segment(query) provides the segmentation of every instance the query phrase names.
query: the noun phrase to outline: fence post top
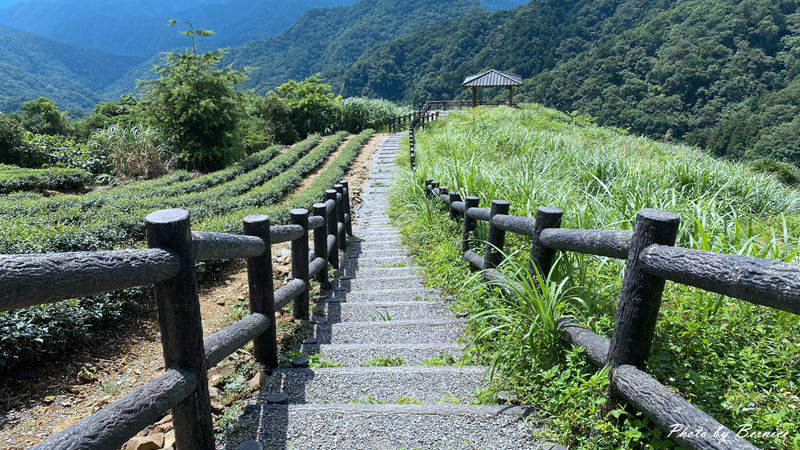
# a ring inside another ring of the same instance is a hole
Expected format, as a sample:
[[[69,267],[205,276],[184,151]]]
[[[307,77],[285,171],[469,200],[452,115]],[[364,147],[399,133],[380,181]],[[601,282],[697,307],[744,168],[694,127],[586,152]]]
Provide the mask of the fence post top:
[[[553,207],[541,206],[537,208],[537,213],[539,213],[547,215],[559,215],[559,216],[563,215],[563,211],[561,209]]]
[[[293,216],[304,216],[309,214],[308,210],[304,208],[295,208],[290,211],[290,215]]]
[[[314,210],[325,209],[327,204],[320,202],[312,204],[312,207]]]
[[[178,222],[189,219],[189,212],[183,209],[166,209],[153,212],[144,217],[146,222],[152,224],[161,224]]]
[[[647,208],[640,210],[637,214],[637,220],[643,220],[663,222],[672,222],[679,223],[680,219],[676,214],[670,212],[654,209]]]
[[[349,181],[345,180],[341,181],[338,183],[340,184],[346,188],[349,186]]]
[[[480,201],[479,197],[475,196],[467,196],[463,199],[467,202],[478,204],[479,200]]]
[[[249,215],[251,216],[246,216],[242,221],[246,224],[258,223],[269,222],[269,217],[265,215]]]
[[[326,189],[325,191],[326,195],[336,194],[338,192],[334,189]]]
[[[493,200],[492,203],[493,206],[499,206],[501,207],[510,206],[510,202],[505,200]]]

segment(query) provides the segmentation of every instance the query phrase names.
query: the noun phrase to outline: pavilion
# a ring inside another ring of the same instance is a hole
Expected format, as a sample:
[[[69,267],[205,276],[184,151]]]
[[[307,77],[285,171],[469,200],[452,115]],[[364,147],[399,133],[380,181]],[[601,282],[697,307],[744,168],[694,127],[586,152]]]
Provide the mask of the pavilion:
[[[510,90],[508,98],[510,107],[513,103],[513,87],[518,86],[522,84],[522,78],[516,74],[506,73],[492,69],[485,72],[467,77],[461,85],[472,89],[472,107],[478,106],[477,93],[477,88],[482,87],[506,87]]]

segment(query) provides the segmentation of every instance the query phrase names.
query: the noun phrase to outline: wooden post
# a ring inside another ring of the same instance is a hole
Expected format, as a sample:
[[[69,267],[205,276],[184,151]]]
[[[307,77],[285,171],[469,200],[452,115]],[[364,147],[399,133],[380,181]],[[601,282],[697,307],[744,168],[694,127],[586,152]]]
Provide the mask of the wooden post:
[[[477,208],[479,205],[479,198],[476,196],[468,196],[464,198],[465,207],[464,226],[462,240],[462,253],[469,251],[470,247],[469,245],[470,241],[470,233],[476,228],[476,219],[469,217],[465,212],[470,208]]]
[[[477,107],[477,87],[472,86],[472,105],[473,107]]]
[[[345,226],[347,234],[352,237],[353,235],[352,221],[353,219],[353,213],[351,205],[350,193],[349,186],[349,181],[344,180],[339,183],[344,187],[344,193],[343,197],[345,210],[348,218]]]
[[[431,196],[431,189],[432,189],[431,185],[433,181],[434,180],[426,179],[425,182],[425,194],[427,198],[430,198]]]
[[[622,285],[622,289],[615,317],[614,329],[609,348],[608,364],[612,369],[622,365],[630,365],[643,369],[650,352],[656,320],[660,306],[665,280],[646,273],[639,262],[640,253],[647,247],[654,244],[674,246],[679,224],[679,217],[671,213],[649,209],[644,209],[637,214],[635,229],[631,242]]]
[[[509,106],[513,106],[513,86],[509,86],[509,94],[508,96]]]
[[[541,245],[539,241],[539,236],[544,229],[551,228],[559,228],[563,215],[563,211],[556,208],[538,207],[534,225],[534,234],[532,240],[530,253],[531,259],[529,266],[529,274],[534,277],[537,272],[546,280],[552,268],[555,250],[547,248]]]
[[[493,200],[490,211],[490,218],[487,239],[487,243],[485,248],[484,267],[488,269],[497,267],[502,261],[502,253],[505,237],[505,231],[496,227],[491,224],[491,218],[496,215],[501,214],[508,214],[510,209],[510,202],[503,200]]]
[[[337,221],[343,224],[342,230],[340,234],[337,234],[337,238],[340,250],[343,251],[347,250],[346,232],[344,228],[345,220],[344,197],[345,195],[344,190],[344,186],[338,183],[333,186],[337,193],[341,195],[341,199],[337,203]]]
[[[462,201],[460,194],[456,193],[450,193],[449,195],[450,213],[450,218],[454,220],[457,220],[459,216],[459,212],[454,208],[453,207],[453,203]]]
[[[334,204],[334,208],[330,212],[327,217],[327,223],[328,235],[333,236],[338,240],[337,211],[337,204],[336,200],[337,194],[336,190],[332,189],[327,189],[325,192],[325,196],[326,200],[332,200]],[[336,246],[334,245],[328,257],[330,264],[336,269],[340,268],[338,246],[338,241]]]
[[[291,223],[295,225],[299,225],[304,229],[303,235],[291,242],[292,274],[292,278],[302,280],[306,285],[305,291],[295,299],[293,307],[293,315],[296,320],[309,320],[309,254],[308,219],[309,213],[307,209],[299,208],[290,210]]]
[[[177,275],[169,280],[155,283],[154,289],[165,364],[165,368],[178,368],[192,372],[197,377],[197,384],[193,393],[173,408],[173,420],[177,444],[182,448],[203,449],[215,449],[207,374],[207,363],[203,341],[202,324],[194,268],[194,260],[189,213],[181,208],[153,212],[145,218],[148,247],[169,250],[179,258],[181,267]]]
[[[264,215],[252,215],[244,218],[244,234],[261,238],[266,243],[266,250],[264,254],[258,257],[247,259],[249,294],[249,304],[251,313],[261,313],[270,319],[270,328],[263,334],[253,341],[253,354],[256,361],[263,365],[269,370],[276,368],[278,364],[274,296],[274,292],[270,235],[270,219]]]
[[[313,211],[315,216],[320,216],[326,219],[325,223],[320,227],[315,229],[313,233],[314,243],[314,249],[315,257],[320,258],[320,257],[327,261],[328,261],[327,240],[328,233],[327,228],[326,207],[325,203],[315,203],[313,206]],[[316,276],[316,279],[324,290],[331,290],[332,286],[328,276],[327,264]]]

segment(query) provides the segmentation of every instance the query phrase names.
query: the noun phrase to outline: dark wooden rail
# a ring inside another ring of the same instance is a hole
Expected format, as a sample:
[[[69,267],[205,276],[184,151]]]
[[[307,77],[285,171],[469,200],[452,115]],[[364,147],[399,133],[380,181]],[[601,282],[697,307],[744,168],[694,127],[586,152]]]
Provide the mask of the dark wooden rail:
[[[271,226],[268,218],[262,214],[244,218],[244,235],[191,231],[189,213],[179,209],[154,212],[146,217],[149,249],[0,256],[0,311],[4,311],[153,284],[165,361],[165,373],[39,445],[35,449],[117,449],[143,429],[172,411],[177,447],[187,449],[214,449],[212,420],[206,371],[252,340],[254,359],[270,370],[278,364],[275,311],[292,302],[296,319],[308,319],[310,282],[313,277],[326,289],[332,287],[327,277],[328,263],[338,269],[338,251],[347,249],[347,235],[353,236],[348,183],[342,182],[326,192],[327,202],[313,205],[313,216],[305,209],[291,210],[292,224]],[[194,264],[202,261],[247,259],[250,315],[212,336],[203,338]],[[271,246],[282,242],[292,242],[292,279],[278,290],[273,290]],[[314,232],[314,251],[309,251],[309,230]]]
[[[560,209],[539,207],[535,219],[508,215],[508,202],[494,200],[490,208],[479,208],[478,198],[451,193],[432,180],[426,180],[425,191],[427,196],[446,205],[452,218],[463,218],[462,254],[464,259],[481,272],[484,279],[495,282],[501,277],[496,268],[504,243],[504,232],[510,232],[530,237],[532,266],[545,276],[550,272],[555,251],[569,251],[627,260],[612,339],[600,336],[568,318],[562,318],[559,323],[560,334],[567,343],[585,349],[590,360],[599,367],[611,366],[609,399],[613,402],[624,399],[647,415],[655,423],[668,433],[676,423],[683,425],[694,432],[670,437],[681,445],[702,449],[752,449],[757,448],[644,372],[651,345],[665,281],[669,280],[800,315],[800,265],[771,260],[701,251],[674,246],[679,220],[673,213],[645,209],[638,213],[634,231],[565,229],[560,227],[562,213]],[[471,250],[471,235],[477,221],[487,222],[489,226],[485,257]],[[727,440],[718,439],[722,433]]]

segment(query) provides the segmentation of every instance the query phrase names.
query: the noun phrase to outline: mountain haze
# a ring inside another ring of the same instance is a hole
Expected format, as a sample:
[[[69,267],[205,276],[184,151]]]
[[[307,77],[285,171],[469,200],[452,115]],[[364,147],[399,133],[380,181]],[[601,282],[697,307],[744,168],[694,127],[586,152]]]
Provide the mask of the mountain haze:
[[[136,57],[115,55],[103,52],[78,48],[51,41],[35,35],[0,25],[0,110],[17,110],[23,101],[45,95],[63,108],[79,113],[91,108],[100,100],[97,92],[127,72],[131,66],[138,63],[142,60]]]

